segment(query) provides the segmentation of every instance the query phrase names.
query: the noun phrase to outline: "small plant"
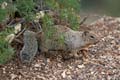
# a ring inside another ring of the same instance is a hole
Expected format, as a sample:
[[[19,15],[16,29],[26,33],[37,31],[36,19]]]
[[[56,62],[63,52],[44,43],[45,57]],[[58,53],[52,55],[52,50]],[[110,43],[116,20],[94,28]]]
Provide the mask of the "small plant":
[[[48,39],[53,38],[53,33],[54,35],[55,30],[52,26],[54,25],[53,18],[52,20],[51,16],[47,15],[46,14],[42,20],[43,22],[43,26],[42,24],[43,28],[43,32],[45,33],[45,37]]]
[[[36,3],[32,0],[16,0],[15,4],[16,8],[20,15],[26,19],[28,21],[32,21],[35,15],[34,14],[36,13],[33,12],[35,4]]]
[[[6,16],[8,16],[8,18],[14,18],[15,14],[15,12],[18,12],[21,17],[23,17],[28,21],[29,21],[33,20],[34,16],[35,16],[33,11],[34,9],[35,4],[33,0],[3,0],[1,1],[0,2],[0,7],[1,5],[0,10],[0,20],[1,22],[4,18],[5,19]],[[3,9],[2,10],[2,6],[5,2],[7,4],[5,8]]]
[[[78,0],[45,0],[46,5],[53,10],[59,12],[60,14],[60,18],[65,21],[69,23],[71,28],[75,30],[77,30],[79,27],[79,17],[76,15],[79,15],[80,7],[80,1]]]
[[[7,29],[1,32],[0,33],[0,64],[3,64],[10,60],[13,56],[14,54],[14,49],[10,46],[10,42],[9,44],[8,41],[5,40],[7,35],[8,35],[13,31],[11,29]]]
[[[0,8],[0,22],[4,19],[5,19],[6,14],[6,10]]]
[[[74,30],[78,30],[79,26],[79,21],[80,21],[78,16],[75,15],[78,15],[74,12],[70,12],[69,10],[62,10],[60,15],[61,19],[65,20],[66,21],[70,24],[70,28]]]

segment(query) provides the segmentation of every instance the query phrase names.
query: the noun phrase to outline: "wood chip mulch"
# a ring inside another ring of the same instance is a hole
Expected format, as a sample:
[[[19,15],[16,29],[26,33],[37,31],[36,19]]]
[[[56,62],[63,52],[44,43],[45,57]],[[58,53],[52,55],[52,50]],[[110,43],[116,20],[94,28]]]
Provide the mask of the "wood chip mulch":
[[[85,63],[81,60],[83,59],[73,59],[66,61],[62,61],[60,55],[56,56],[56,58],[52,60],[53,59],[49,58],[45,59],[45,58],[43,55],[37,56],[31,65],[32,66],[25,66],[19,63],[18,64],[19,60],[17,59],[15,59],[10,62],[7,64],[0,67],[0,80],[120,80],[120,18],[106,17],[104,17],[96,21],[91,24],[86,26],[87,27],[91,29],[98,37],[100,41],[97,44],[90,47],[88,53],[90,57],[90,59],[88,63]]]

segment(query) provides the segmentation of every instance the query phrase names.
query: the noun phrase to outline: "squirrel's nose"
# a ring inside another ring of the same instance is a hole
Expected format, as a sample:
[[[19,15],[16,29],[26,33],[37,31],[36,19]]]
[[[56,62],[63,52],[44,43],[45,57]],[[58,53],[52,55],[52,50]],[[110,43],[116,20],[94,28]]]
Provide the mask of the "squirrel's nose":
[[[98,39],[96,39],[95,43],[97,43],[101,40]]]

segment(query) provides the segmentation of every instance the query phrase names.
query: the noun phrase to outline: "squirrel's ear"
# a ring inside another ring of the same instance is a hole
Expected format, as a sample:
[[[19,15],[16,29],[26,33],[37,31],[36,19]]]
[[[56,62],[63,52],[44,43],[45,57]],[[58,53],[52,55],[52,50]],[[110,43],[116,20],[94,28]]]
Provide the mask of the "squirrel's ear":
[[[83,36],[85,36],[90,33],[88,31],[84,31],[83,34]]]

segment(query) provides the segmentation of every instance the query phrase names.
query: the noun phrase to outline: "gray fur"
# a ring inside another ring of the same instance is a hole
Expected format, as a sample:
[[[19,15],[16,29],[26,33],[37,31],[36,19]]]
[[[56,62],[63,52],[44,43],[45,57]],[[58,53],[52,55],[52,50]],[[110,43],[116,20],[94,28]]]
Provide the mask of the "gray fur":
[[[62,35],[64,36],[64,42],[61,46],[56,40],[52,39],[47,42],[45,42],[46,38],[45,40],[44,37],[41,38],[44,39],[41,43],[42,43],[41,48],[44,52],[45,49],[46,51],[50,49],[53,50],[51,49],[55,50],[53,49],[58,49],[59,51],[59,49],[71,51],[73,54],[76,54],[78,50],[79,50],[91,44],[91,45],[97,42],[97,38],[94,33],[93,35],[91,32],[85,31],[75,31],[65,26],[59,25],[55,25],[57,26],[52,27],[56,29],[56,31],[54,35],[54,38],[57,39]]]
[[[38,42],[37,41],[35,32],[31,31],[28,31],[28,30],[24,32],[24,38],[23,42],[24,40],[24,45],[21,51],[20,52],[20,56],[22,63],[30,63],[33,59],[37,52],[38,48]]]

